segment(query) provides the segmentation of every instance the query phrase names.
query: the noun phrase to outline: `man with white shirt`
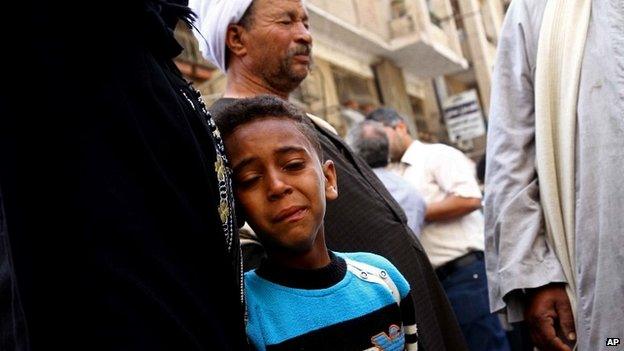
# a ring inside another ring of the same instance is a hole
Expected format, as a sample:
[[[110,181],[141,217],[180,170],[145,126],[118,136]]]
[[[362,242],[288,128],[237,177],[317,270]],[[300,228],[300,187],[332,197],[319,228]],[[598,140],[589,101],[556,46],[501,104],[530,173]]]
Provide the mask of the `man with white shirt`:
[[[471,350],[508,350],[509,346],[504,332],[496,315],[490,314],[488,304],[488,297],[483,250],[484,250],[484,226],[483,217],[480,211],[482,194],[475,178],[473,163],[460,151],[443,144],[427,144],[413,139],[403,118],[394,109],[380,108],[369,114],[367,118],[383,123],[390,142],[390,157],[392,162],[400,162],[396,169],[406,180],[415,185],[427,204],[426,223],[421,236],[421,241],[441,281],[457,317],[465,337]]]
[[[417,237],[420,237],[421,232],[424,225],[424,218],[426,210],[426,206],[424,200],[413,185],[391,170],[386,167],[389,165],[389,140],[385,132],[383,124],[371,120],[367,120],[355,125],[346,136],[345,140],[355,153],[362,157],[371,168],[375,174],[382,182],[404,211],[406,215],[409,227]]]

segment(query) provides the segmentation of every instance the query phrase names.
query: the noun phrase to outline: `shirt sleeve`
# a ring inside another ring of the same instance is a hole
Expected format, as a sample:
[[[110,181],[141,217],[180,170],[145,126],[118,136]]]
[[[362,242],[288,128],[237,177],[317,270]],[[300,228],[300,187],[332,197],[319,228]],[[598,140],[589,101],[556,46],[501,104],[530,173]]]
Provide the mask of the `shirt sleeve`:
[[[467,198],[476,198],[481,199],[482,195],[476,179],[475,169],[470,160],[462,153],[458,150],[445,145],[436,145],[437,151],[432,161],[436,163],[433,169],[433,174],[436,183],[440,186],[441,190],[450,195]]]
[[[416,236],[420,237],[420,233],[421,233],[425,223],[426,208],[426,204],[424,200],[420,194],[419,194],[415,188],[413,189],[416,193],[415,199],[417,211],[417,216],[415,220],[415,226],[418,230],[418,235]]]
[[[396,176],[395,182],[402,185],[398,190],[403,193],[399,195],[402,199],[398,202],[403,208],[408,220],[408,225],[416,237],[420,238],[425,221],[426,209],[426,205],[425,201],[415,186],[397,175],[393,175]]]
[[[535,164],[534,88],[533,84],[537,42],[545,1],[519,0],[512,2],[508,10],[501,33],[493,76],[492,92],[488,136],[485,188],[485,233],[486,263],[491,311],[506,310],[510,322],[521,321],[523,312],[523,289],[542,286],[552,282],[566,282],[560,264],[546,239]]]

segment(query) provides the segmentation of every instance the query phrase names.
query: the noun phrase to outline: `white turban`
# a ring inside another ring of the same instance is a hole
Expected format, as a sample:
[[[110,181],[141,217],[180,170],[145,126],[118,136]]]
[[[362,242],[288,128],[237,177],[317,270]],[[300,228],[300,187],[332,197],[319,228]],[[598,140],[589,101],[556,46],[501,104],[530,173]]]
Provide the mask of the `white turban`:
[[[226,64],[225,59],[226,47],[225,42],[227,30],[229,24],[238,23],[253,0],[189,0],[189,6],[197,15],[196,26],[199,32],[193,31],[198,41],[200,50],[206,59],[215,65],[224,72],[226,71]]]

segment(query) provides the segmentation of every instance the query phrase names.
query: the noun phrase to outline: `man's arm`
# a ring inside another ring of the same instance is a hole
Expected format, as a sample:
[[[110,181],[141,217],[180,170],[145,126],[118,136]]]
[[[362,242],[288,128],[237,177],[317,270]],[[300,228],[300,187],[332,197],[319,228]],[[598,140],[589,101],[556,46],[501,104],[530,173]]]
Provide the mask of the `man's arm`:
[[[443,145],[436,145],[431,146],[430,169],[435,182],[442,192],[446,195],[442,200],[427,203],[426,221],[430,222],[450,220],[460,218],[480,208],[482,195],[481,191],[475,177],[474,167],[471,162],[463,153],[456,149]]]
[[[569,302],[565,292],[565,280],[560,263],[546,238],[535,165],[534,89],[533,85],[537,42],[545,2],[533,1],[515,1],[510,5],[501,34],[493,78],[489,125],[485,184],[486,262],[491,310],[496,311],[506,309],[510,323],[527,318],[534,343],[542,350],[569,350],[560,337],[573,331]]]
[[[427,208],[425,218],[427,221],[431,222],[449,220],[461,217],[481,207],[481,199],[477,198],[470,198],[451,195],[438,202],[430,203]]]

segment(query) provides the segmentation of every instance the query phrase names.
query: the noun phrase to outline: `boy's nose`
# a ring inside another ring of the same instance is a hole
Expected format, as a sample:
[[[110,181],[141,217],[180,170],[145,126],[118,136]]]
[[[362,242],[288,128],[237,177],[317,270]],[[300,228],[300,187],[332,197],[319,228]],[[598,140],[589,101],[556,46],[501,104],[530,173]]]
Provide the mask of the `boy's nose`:
[[[286,195],[290,194],[293,190],[291,186],[278,177],[268,177],[267,193],[269,200],[273,201],[281,198]]]

